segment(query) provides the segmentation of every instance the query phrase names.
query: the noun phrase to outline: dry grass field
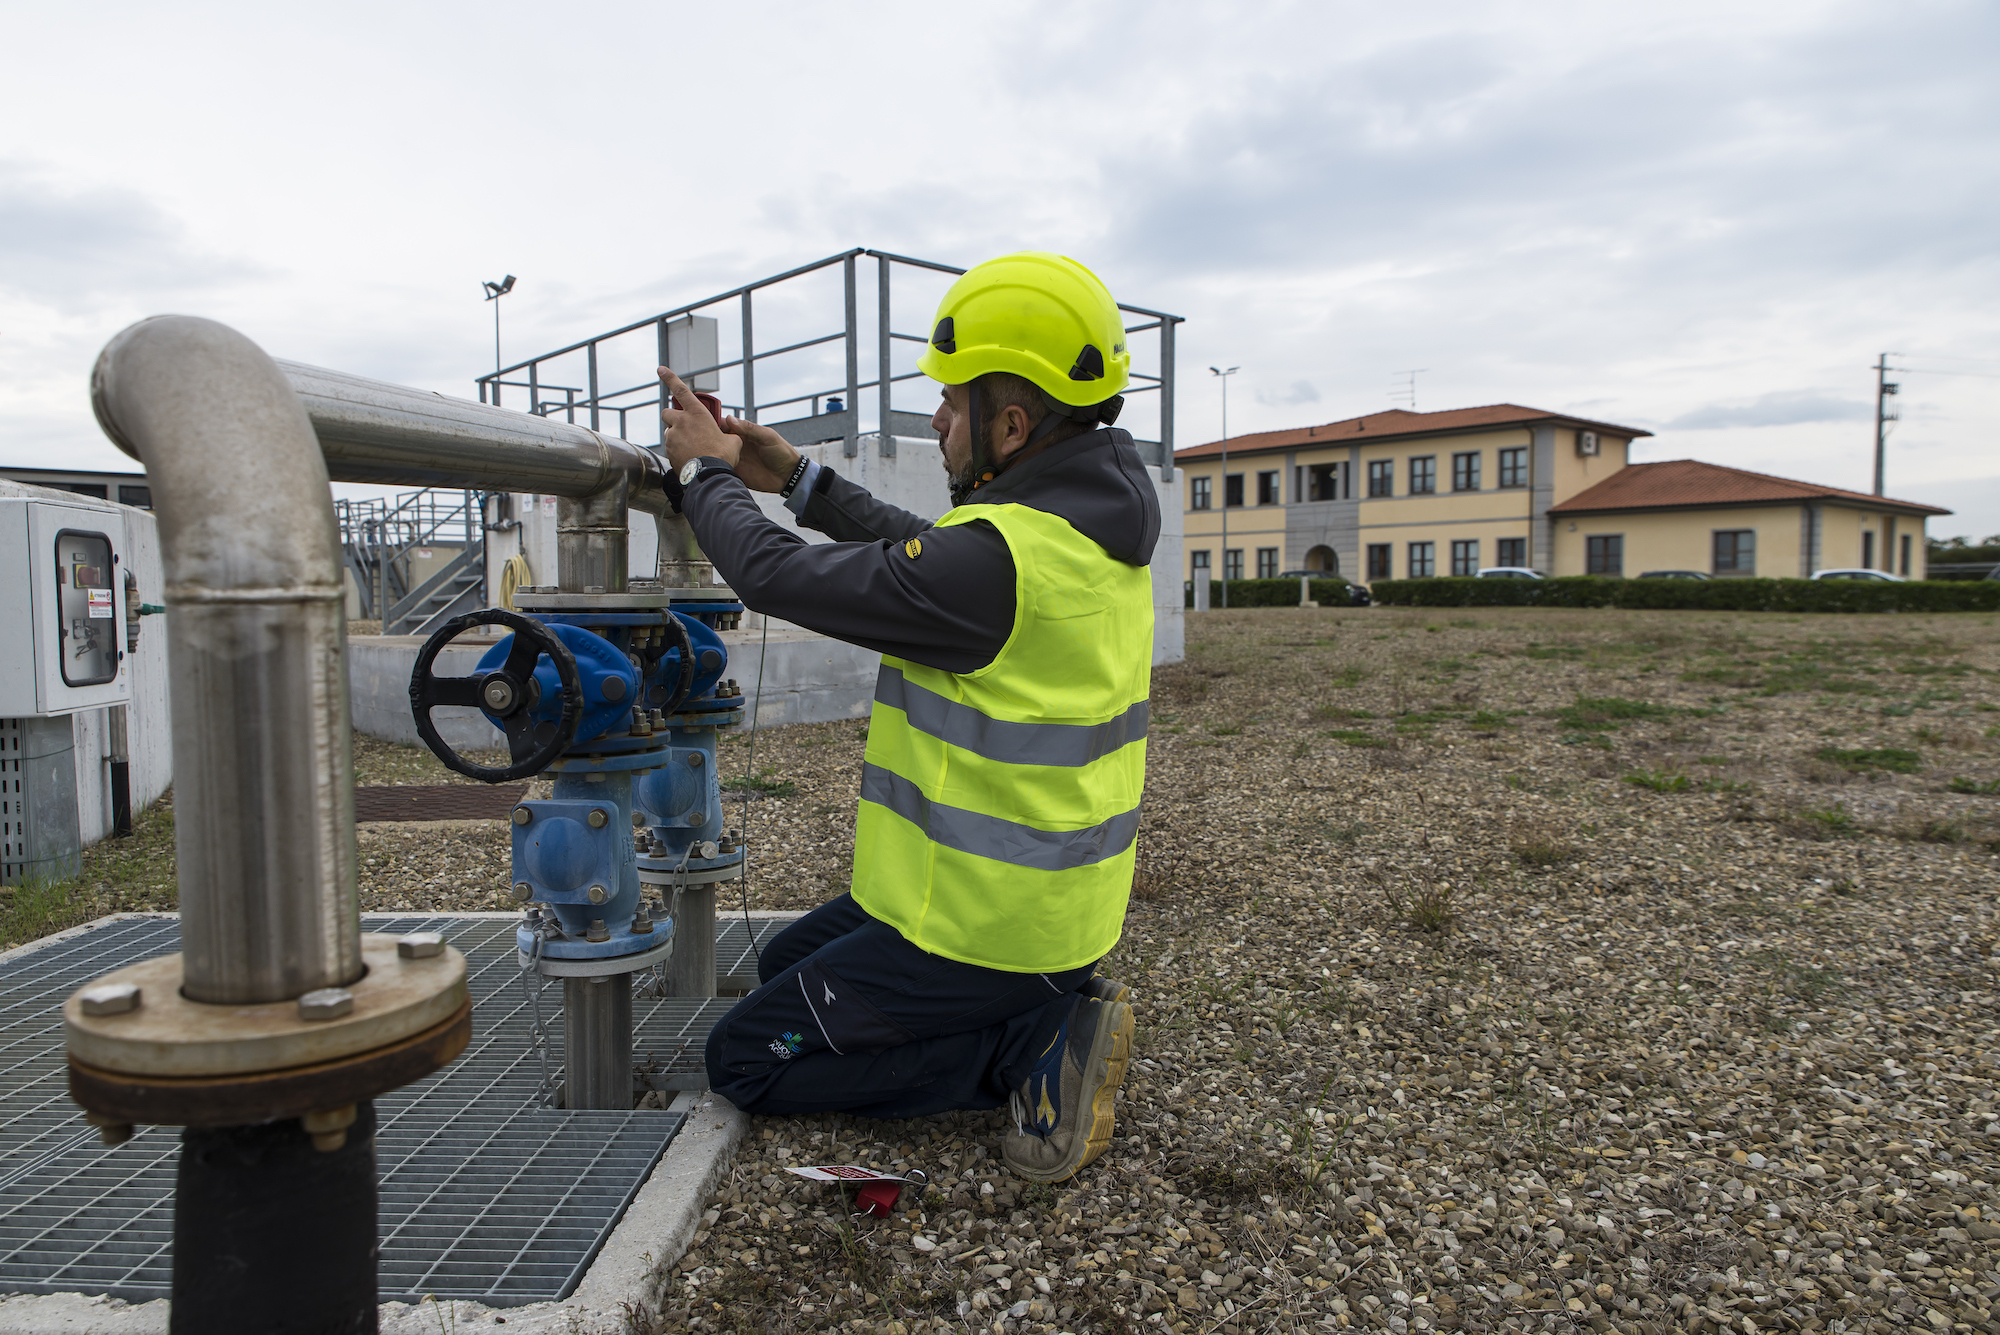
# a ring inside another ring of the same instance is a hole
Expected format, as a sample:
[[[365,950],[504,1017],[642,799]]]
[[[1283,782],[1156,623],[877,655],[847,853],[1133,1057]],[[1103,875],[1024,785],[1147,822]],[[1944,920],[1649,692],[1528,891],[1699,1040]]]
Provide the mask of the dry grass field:
[[[1807,617],[1602,611],[1364,609],[1219,612],[1191,618],[1187,662],[1157,671],[1140,876],[1124,940],[1103,967],[1135,987],[1141,1033],[1112,1151],[1068,1185],[1031,1188],[997,1166],[998,1112],[889,1124],[832,1115],[761,1122],[718,1194],[662,1312],[635,1314],[635,1329],[757,1332],[844,1330],[1291,1332],[1314,1330],[1991,1330],[2000,1289],[1996,994],[2000,944],[2000,626],[1992,616]],[[863,722],[779,728],[726,742],[723,762],[753,847],[751,907],[811,907],[847,887]],[[363,831],[367,909],[503,908],[507,835],[494,828]],[[932,1185],[890,1221],[850,1221],[839,1200],[780,1170],[803,1161],[924,1169]],[[426,756],[362,741],[361,782],[440,782],[449,777]]]

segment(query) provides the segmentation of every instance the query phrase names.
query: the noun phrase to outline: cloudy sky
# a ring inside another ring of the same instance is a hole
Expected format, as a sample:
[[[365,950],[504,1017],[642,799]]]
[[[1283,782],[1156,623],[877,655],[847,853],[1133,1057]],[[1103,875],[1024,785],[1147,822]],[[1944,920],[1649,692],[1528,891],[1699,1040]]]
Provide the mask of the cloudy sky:
[[[1231,434],[1389,408],[1399,372],[1413,370],[1420,409],[1512,401],[1649,428],[1639,459],[1699,458],[1867,490],[1872,448],[1872,360],[1884,350],[1903,354],[1889,492],[1958,510],[1934,532],[2000,533],[2000,17],[1989,0],[1823,3],[1303,5],[1070,4],[426,4],[317,7],[205,4],[16,7],[0,100],[0,463],[124,467],[91,423],[84,381],[95,350],[128,321],[165,310],[210,315],[238,326],[276,354],[465,395],[493,359],[491,314],[479,282],[519,274],[503,313],[509,360],[846,248],[864,245],[963,265],[1011,248],[1055,248],[1090,263],[1125,301],[1180,313],[1180,443],[1218,435],[1220,403],[1209,364],[1242,365],[1230,395]]]

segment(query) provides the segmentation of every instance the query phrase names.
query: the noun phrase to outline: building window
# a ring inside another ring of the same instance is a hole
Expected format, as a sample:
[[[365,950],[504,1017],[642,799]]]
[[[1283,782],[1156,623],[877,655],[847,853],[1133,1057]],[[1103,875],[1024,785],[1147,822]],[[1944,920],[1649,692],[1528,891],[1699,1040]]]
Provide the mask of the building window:
[[[1304,470],[1307,478],[1307,499],[1314,501],[1330,501],[1343,499],[1342,493],[1345,489],[1341,486],[1345,465],[1338,463],[1307,465]]]
[[[1478,491],[1481,487],[1481,456],[1478,451],[1453,454],[1452,488],[1456,492]]]
[[[1225,477],[1225,506],[1234,508],[1242,507],[1244,503],[1244,476],[1240,474],[1232,474]]]
[[[152,504],[149,486],[121,485],[119,489],[119,500],[121,504],[141,508],[150,509]]]
[[[1433,494],[1436,489],[1436,461],[1435,456],[1412,457],[1409,461],[1409,494]]]
[[[1862,551],[1861,564],[1862,568],[1873,569],[1875,562],[1875,535],[1873,531],[1865,531],[1862,535]]]
[[[1407,574],[1409,578],[1425,578],[1435,576],[1435,542],[1410,542],[1408,546],[1408,557]]]
[[[1622,575],[1622,535],[1598,535],[1587,537],[1587,575],[1618,577]]]
[[[1907,578],[1911,573],[1912,551],[1912,535],[1905,534],[1900,537],[1899,573]]]
[[[1191,509],[1198,511],[1210,510],[1212,501],[1212,478],[1204,476],[1191,477]]]
[[[1499,485],[1502,489],[1525,487],[1528,483],[1526,446],[1501,449],[1498,454],[1499,470]]]
[[[1192,578],[1199,580],[1210,578],[1210,551],[1205,549],[1191,551],[1190,556]]]
[[[1712,572],[1717,575],[1751,575],[1755,573],[1755,530],[1718,530],[1713,533],[1713,557]]]
[[[1496,564],[1501,567],[1527,568],[1526,539],[1518,538],[1503,538],[1496,540]]]
[[[1391,578],[1391,544],[1368,544],[1366,551],[1367,578],[1371,580]]]
[[[1368,494],[1371,498],[1392,496],[1393,492],[1393,460],[1375,460],[1368,463]]]
[[[1257,505],[1270,505],[1282,503],[1279,482],[1279,472],[1275,470],[1259,472],[1257,476]]]
[[[1278,576],[1279,560],[1279,549],[1274,547],[1261,547],[1257,549],[1256,566],[1258,579],[1273,579]]]
[[[1479,541],[1475,540],[1455,540],[1451,542],[1451,575],[1458,577],[1476,576],[1479,568]]]
[[[1225,549],[1224,554],[1224,565],[1223,578],[1228,581],[1239,581],[1243,578],[1244,560],[1243,549]]]

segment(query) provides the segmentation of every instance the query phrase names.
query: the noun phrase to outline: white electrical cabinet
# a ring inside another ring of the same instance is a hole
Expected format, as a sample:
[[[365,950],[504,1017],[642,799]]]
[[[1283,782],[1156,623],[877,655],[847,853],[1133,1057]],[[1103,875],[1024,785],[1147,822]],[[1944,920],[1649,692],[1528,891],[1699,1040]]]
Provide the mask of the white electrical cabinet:
[[[0,645],[0,718],[63,715],[130,702],[132,685],[124,663],[126,645],[123,567],[126,521],[122,511],[111,505],[0,496]]]

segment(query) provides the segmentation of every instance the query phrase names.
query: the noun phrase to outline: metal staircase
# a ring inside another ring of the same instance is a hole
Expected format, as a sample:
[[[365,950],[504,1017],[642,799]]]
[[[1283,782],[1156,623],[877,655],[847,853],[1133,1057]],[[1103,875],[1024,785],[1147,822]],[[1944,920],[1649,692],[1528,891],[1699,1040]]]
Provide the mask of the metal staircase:
[[[387,500],[335,500],[345,561],[359,589],[363,619],[381,619],[385,635],[428,635],[448,618],[486,605],[485,570],[484,492],[426,489]]]

